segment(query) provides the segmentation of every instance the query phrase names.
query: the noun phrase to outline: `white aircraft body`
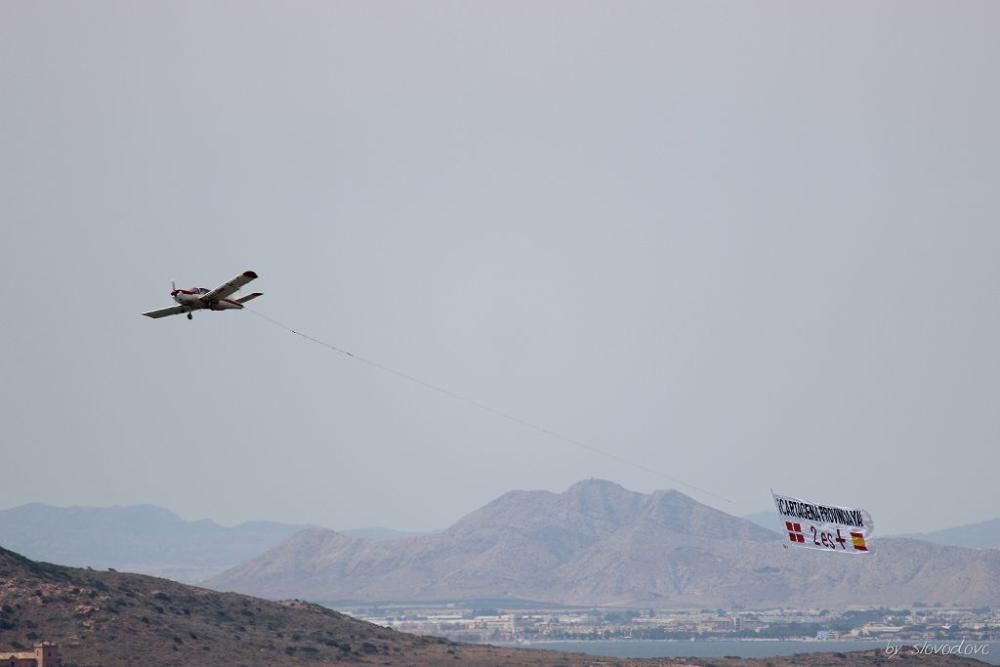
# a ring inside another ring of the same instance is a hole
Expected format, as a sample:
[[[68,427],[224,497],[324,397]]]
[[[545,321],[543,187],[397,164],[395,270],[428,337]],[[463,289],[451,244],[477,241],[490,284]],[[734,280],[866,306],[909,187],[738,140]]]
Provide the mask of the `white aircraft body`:
[[[143,315],[152,318],[157,318],[186,313],[188,320],[192,319],[192,313],[196,310],[217,310],[242,309],[244,303],[263,295],[257,292],[234,299],[229,298],[245,285],[258,277],[254,271],[248,270],[222,285],[212,290],[198,287],[187,289],[177,289],[172,282],[171,296],[179,305],[143,313]]]

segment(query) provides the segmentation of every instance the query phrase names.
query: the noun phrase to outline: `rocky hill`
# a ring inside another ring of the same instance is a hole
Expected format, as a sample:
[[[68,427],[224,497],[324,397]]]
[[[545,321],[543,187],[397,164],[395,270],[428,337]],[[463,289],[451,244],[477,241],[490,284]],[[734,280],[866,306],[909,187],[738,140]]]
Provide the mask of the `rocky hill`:
[[[849,556],[784,548],[783,540],[772,531],[706,506],[676,491],[637,494],[610,482],[589,479],[560,494],[538,491],[512,491],[465,517],[442,533],[387,542],[373,542],[323,530],[304,530],[259,557],[231,569],[211,581],[212,586],[270,597],[299,597],[327,601],[418,601],[509,598],[578,605],[632,605],[670,607],[720,607],[910,605],[916,602],[982,606],[1000,604],[1000,552],[947,547],[914,540],[879,540],[868,556]]]
[[[36,562],[0,548],[0,652],[26,649],[42,639],[58,643],[66,667],[96,667],[104,665],[140,665],[144,667],[190,667],[230,665],[325,665],[344,662],[389,665],[433,665],[461,663],[483,665],[611,665],[617,661],[554,652],[460,645],[436,638],[408,635],[360,621],[319,606],[299,601],[272,602],[236,594],[225,594],[144,575],[92,571]]]
[[[722,665],[816,666],[852,667],[885,663],[883,652],[802,655],[764,660],[718,659],[669,659],[633,660],[596,657],[550,651],[456,644],[437,638],[408,635],[360,621],[316,605],[299,601],[271,602],[242,595],[220,593],[149,576],[79,569],[35,562],[0,547],[0,652],[23,650],[44,639],[58,644],[65,667],[100,667],[108,665],[140,665],[144,667],[236,667],[354,664],[427,666],[449,664],[520,667],[551,665],[565,667],[619,667]],[[892,660],[898,665],[964,665],[983,664],[950,656],[917,656],[905,651]]]

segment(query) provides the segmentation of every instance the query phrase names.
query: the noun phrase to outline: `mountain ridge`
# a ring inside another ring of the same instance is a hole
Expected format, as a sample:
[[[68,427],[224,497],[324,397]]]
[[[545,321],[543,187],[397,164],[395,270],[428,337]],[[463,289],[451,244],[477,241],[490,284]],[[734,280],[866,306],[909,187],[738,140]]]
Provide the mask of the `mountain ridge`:
[[[985,549],[1000,549],[1000,518],[999,518],[921,533],[913,533],[899,536],[913,538],[940,544]]]
[[[326,601],[411,601],[518,598],[577,605],[644,605],[666,607],[840,606],[953,602],[975,606],[1000,603],[1000,554],[902,539],[875,540],[872,554],[852,556],[785,548],[781,536],[752,522],[704,505],[675,490],[641,494],[603,480],[585,480],[558,494],[546,491],[511,491],[470,513],[440,533],[379,544],[317,529],[295,535],[258,557],[230,569],[209,581],[213,586],[271,597],[297,596]]]
[[[111,568],[171,578],[190,583],[196,583],[263,552],[307,526],[263,520],[251,520],[227,527],[211,519],[185,520],[169,509],[150,504],[120,505],[101,507],[75,505],[62,507],[33,502],[0,511],[0,538],[5,546],[30,558],[81,567]],[[344,531],[348,534],[376,539],[397,539],[409,534],[384,528],[369,528]]]

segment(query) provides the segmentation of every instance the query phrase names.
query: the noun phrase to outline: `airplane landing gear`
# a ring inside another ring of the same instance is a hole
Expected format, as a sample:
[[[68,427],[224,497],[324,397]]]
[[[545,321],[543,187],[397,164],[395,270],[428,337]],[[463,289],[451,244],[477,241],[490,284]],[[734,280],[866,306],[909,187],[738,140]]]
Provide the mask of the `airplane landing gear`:
[[[192,320],[193,318],[193,314],[189,312],[187,314],[187,319]]]

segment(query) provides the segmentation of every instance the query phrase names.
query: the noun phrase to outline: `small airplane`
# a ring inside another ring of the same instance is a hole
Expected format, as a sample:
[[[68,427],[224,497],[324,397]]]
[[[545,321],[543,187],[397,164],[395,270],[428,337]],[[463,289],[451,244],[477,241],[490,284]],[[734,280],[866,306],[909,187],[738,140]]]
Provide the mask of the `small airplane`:
[[[245,303],[263,295],[258,292],[252,293],[236,299],[229,298],[245,285],[258,277],[254,271],[248,270],[226,283],[212,290],[198,287],[185,290],[176,288],[175,283],[171,283],[171,296],[179,305],[167,308],[146,312],[142,315],[152,318],[158,318],[185,313],[189,320],[193,319],[192,313],[196,310],[217,310],[242,309]]]

